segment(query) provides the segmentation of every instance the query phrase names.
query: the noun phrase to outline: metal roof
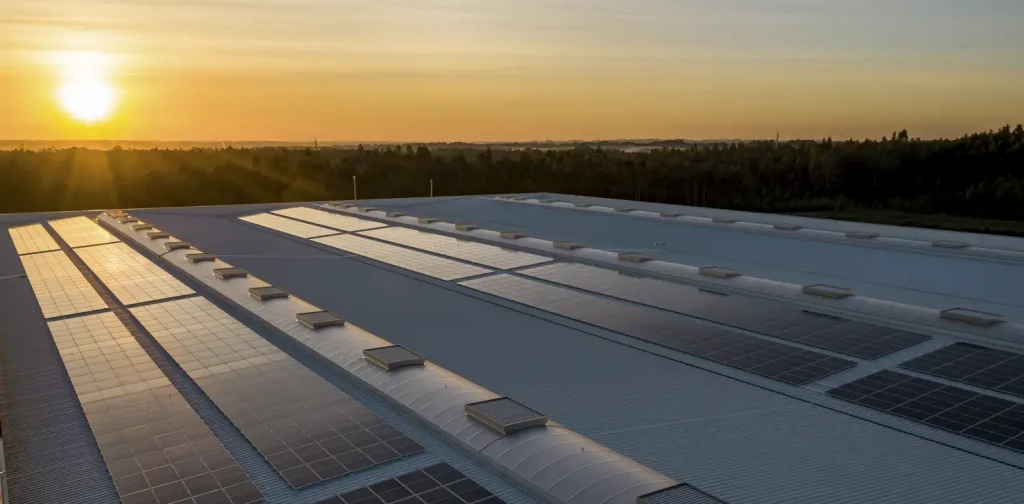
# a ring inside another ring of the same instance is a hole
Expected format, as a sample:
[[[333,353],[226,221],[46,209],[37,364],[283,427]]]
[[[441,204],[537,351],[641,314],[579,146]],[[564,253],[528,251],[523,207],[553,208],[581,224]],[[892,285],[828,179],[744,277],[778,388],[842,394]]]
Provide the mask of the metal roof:
[[[430,440],[432,434],[402,422],[394,401],[362,391],[340,371],[354,365],[355,375],[387,380],[390,373],[362,361],[362,349],[397,343],[427,358],[427,367],[401,370],[401,375],[444,368],[460,383],[489,391],[472,397],[509,396],[543,413],[581,442],[599,444],[657,472],[730,503],[820,502],[1018,502],[1024,493],[1024,455],[827,397],[823,390],[957,341],[978,341],[1023,319],[1019,304],[1024,265],[957,253],[959,249],[920,250],[871,244],[872,240],[833,241],[784,236],[794,231],[752,232],[741,227],[744,220],[774,223],[773,216],[539,194],[541,198],[675,213],[702,212],[739,221],[719,228],[612,212],[607,215],[558,203],[530,204],[469,197],[359,202],[382,210],[352,214],[389,223],[459,235],[451,224],[420,224],[416,217],[435,216],[450,223],[472,223],[481,229],[469,232],[474,239],[566,260],[570,253],[592,263],[622,252],[640,252],[657,260],[623,266],[688,281],[679,272],[690,266],[720,266],[742,271],[744,276],[722,280],[794,303],[802,285],[824,284],[853,289],[857,295],[845,300],[821,299],[821,303],[859,303],[858,310],[894,327],[913,326],[934,335],[934,339],[803,388],[789,386],[611,332],[363,258],[347,256],[329,247],[239,221],[236,217],[298,205],[133,210],[131,214],[220,259],[216,262],[187,263],[184,251],[169,252],[165,259],[182,268],[203,271],[229,263],[300,298],[268,303],[306,302],[344,317],[351,324],[312,331],[294,321],[294,313],[274,314],[274,305],[232,295],[236,312],[247,304],[285,334],[326,334],[357,330],[363,339],[340,362],[302,360],[394,424]],[[921,321],[936,310],[958,307],[1002,314],[1009,320],[1002,329],[933,325]],[[515,448],[492,444],[484,450],[487,466],[535,492],[515,458]],[[447,438],[428,446],[428,451],[461,461],[461,469],[486,486],[512,492],[511,486],[446,446],[460,442]],[[836,232],[863,229],[885,236],[922,232],[916,238],[974,243],[974,237],[837,222]],[[0,240],[0,277],[19,274],[18,261],[5,255],[14,248]],[[552,242],[583,242],[590,248],[565,251],[553,247]],[[807,228],[826,227],[814,219],[784,218]],[[4,331],[21,320],[2,308]],[[161,255],[167,251],[143,237],[138,244]],[[501,231],[529,234],[518,240],[500,240]],[[999,347],[1023,351],[1024,347],[1004,337]],[[26,224],[43,218],[12,216],[8,221]],[[1012,248],[1014,242],[983,241],[986,246]],[[211,274],[196,283],[224,282]],[[915,316],[901,318],[886,314],[909,311]],[[398,210],[408,216],[386,216]]]

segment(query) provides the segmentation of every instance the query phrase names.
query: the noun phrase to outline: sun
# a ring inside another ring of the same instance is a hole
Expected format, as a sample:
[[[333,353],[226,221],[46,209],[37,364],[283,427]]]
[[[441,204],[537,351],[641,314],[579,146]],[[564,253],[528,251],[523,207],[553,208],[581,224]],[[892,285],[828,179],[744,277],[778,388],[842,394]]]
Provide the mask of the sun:
[[[110,85],[101,81],[77,80],[63,83],[58,91],[58,96],[63,109],[74,118],[86,123],[94,123],[109,118],[113,110],[116,94],[114,88]]]
[[[103,53],[87,51],[70,51],[55,54],[54,60],[59,69],[61,81],[56,91],[57,99],[62,109],[74,119],[87,124],[97,123],[106,120],[113,114],[117,100],[117,90],[109,81],[111,70],[111,57]]]

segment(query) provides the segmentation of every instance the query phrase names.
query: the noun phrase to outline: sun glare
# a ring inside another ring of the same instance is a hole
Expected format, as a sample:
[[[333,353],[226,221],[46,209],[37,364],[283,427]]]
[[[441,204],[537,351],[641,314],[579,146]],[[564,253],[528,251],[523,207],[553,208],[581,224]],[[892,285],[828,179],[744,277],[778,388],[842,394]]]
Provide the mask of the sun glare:
[[[76,120],[89,124],[99,122],[109,118],[113,112],[116,103],[117,91],[109,82],[111,70],[111,56],[101,53],[82,51],[55,53],[54,59],[61,77],[61,82],[57,90],[57,98],[63,110]]]

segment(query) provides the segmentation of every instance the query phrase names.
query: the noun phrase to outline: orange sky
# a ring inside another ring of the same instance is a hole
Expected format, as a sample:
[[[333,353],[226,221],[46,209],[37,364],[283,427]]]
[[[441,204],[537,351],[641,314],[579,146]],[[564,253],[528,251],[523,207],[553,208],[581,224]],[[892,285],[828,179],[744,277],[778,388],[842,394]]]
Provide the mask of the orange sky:
[[[8,0],[0,14],[0,139],[251,140],[448,141],[646,138],[767,138],[779,130],[784,138],[875,138],[903,127],[920,137],[952,136],[1024,121],[1024,1],[986,0],[971,3],[946,0],[866,0],[845,5],[829,0],[516,0],[292,0],[105,0]],[[67,62],[85,56],[117,94],[111,118],[91,125],[73,119],[57,97],[57,89],[74,78]]]

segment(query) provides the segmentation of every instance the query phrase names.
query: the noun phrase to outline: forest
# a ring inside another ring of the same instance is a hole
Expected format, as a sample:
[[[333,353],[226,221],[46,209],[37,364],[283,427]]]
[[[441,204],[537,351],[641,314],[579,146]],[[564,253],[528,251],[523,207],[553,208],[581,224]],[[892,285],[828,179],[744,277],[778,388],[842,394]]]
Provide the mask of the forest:
[[[80,148],[0,151],[0,213],[88,209],[181,206],[339,199],[353,198],[353,175],[357,178],[359,199],[427,196],[433,179],[435,196],[532,192],[552,192],[767,212],[792,213],[912,225],[953,227],[985,232],[1024,234],[1012,221],[1024,221],[1024,127],[1016,125],[954,139],[924,140],[911,138],[905,130],[876,140],[763,141],[691,144],[683,148],[656,147],[647,151],[623,151],[592,144],[560,149],[502,149],[463,145],[432,149],[419,144],[348,148],[291,148],[275,147],[200,149],[94,150]]]

